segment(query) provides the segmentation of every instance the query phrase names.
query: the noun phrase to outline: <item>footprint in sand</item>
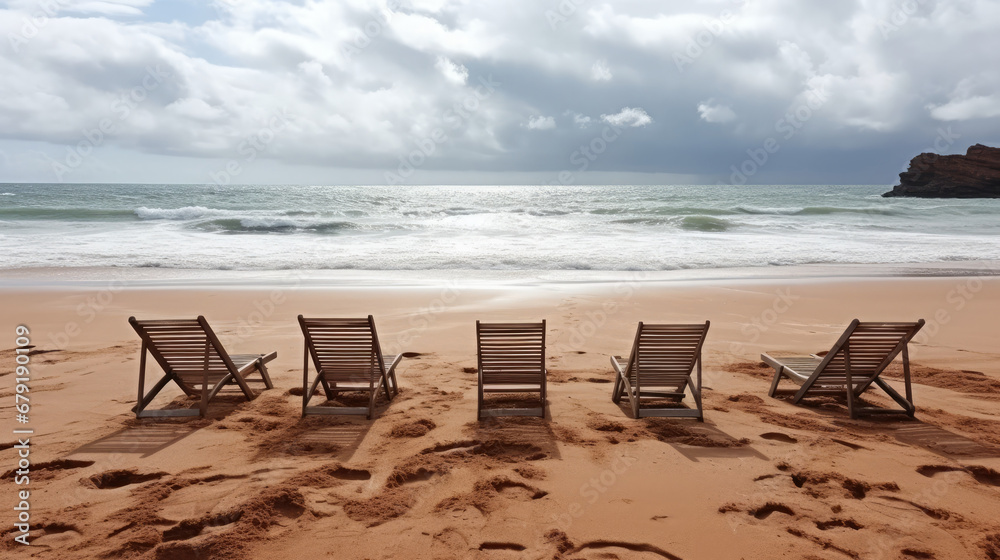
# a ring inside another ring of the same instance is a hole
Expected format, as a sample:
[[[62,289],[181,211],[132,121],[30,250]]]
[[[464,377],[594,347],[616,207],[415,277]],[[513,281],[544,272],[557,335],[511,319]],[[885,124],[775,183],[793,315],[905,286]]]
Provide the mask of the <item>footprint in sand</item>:
[[[766,440],[777,441],[785,443],[796,443],[799,441],[793,437],[783,433],[775,432],[768,432],[760,435],[761,438]]]
[[[945,472],[966,472],[966,468],[958,466],[936,465],[924,465],[917,468],[916,471],[920,474],[926,477],[932,477],[937,474]]]
[[[424,467],[420,467],[413,470],[402,471],[398,468],[391,474],[386,483],[386,488],[393,488],[409,484],[428,481],[434,477],[444,474],[435,469]]]
[[[418,419],[418,420],[397,424],[393,426],[388,435],[394,438],[414,438],[424,436],[431,430],[436,429],[436,424],[432,421],[428,419]]]
[[[165,542],[190,539],[200,535],[207,529],[212,528],[224,527],[238,521],[242,518],[243,512],[239,510],[235,510],[230,512],[206,516],[199,519],[192,519],[184,520],[174,527],[168,529],[163,532],[163,541]]]
[[[929,478],[941,473],[952,472],[964,472],[970,474],[979,483],[992,486],[1000,486],[1000,472],[983,466],[965,466],[933,465],[922,465],[915,470],[920,474]]]
[[[859,530],[864,527],[860,524],[852,519],[842,519],[836,518],[828,521],[815,521],[816,528],[823,531],[838,528],[845,528],[853,530]]]
[[[76,541],[82,537],[82,532],[76,525],[60,523],[44,523],[32,527],[33,530],[40,530],[43,532],[31,539],[31,544],[35,546],[58,548],[67,546]]]
[[[285,488],[272,490],[224,513],[208,514],[196,519],[187,519],[164,531],[162,535],[162,543],[155,544],[154,557],[159,558],[213,558],[227,556],[233,549],[233,543],[239,541],[243,547],[248,541],[267,538],[269,528],[282,525],[288,520],[295,519],[307,512],[302,496],[297,491]]]
[[[768,518],[774,513],[780,513],[792,516],[795,515],[794,511],[786,505],[773,502],[769,502],[764,505],[755,509],[751,509],[748,513],[760,521]]]
[[[831,439],[831,441],[838,444],[849,448],[853,450],[869,449],[861,445],[846,441],[838,439]]]
[[[471,452],[475,447],[480,445],[482,443],[477,440],[464,440],[460,441],[438,444],[430,448],[424,449],[420,454],[439,453],[458,453]]]
[[[93,475],[89,477],[81,479],[81,484],[99,489],[115,489],[130,485],[137,484],[153,480],[157,480],[170,474],[166,472],[139,473],[134,469],[120,469],[107,471]]]
[[[41,473],[41,476],[32,476],[32,480],[37,478],[41,479],[52,478],[59,471],[88,467],[96,463],[94,461],[59,459],[52,461],[39,463],[32,465],[32,473]],[[13,479],[16,471],[12,469],[0,475],[0,479]]]
[[[499,550],[520,551],[526,550],[526,547],[517,543],[505,542],[486,541],[479,545],[478,549],[481,551],[495,551]]]
[[[548,492],[518,481],[514,481],[507,479],[494,479],[488,483],[501,495],[516,499],[527,500],[536,500],[547,496]]]
[[[532,461],[546,458],[547,454],[538,447],[532,444],[510,443],[502,443],[498,441],[463,440],[458,442],[442,443],[423,450],[421,454],[435,453],[450,454],[467,454],[484,455],[503,460],[510,459]]]
[[[433,535],[433,538],[431,547],[432,551],[439,553],[445,551],[449,552],[456,551],[466,552],[469,547],[467,538],[460,532],[456,529],[449,527]]]
[[[936,555],[932,552],[925,550],[920,550],[907,548],[900,551],[900,552],[904,557],[925,560],[932,560],[936,558]]]
[[[891,496],[881,496],[882,499],[895,502],[907,504],[917,509],[929,517],[940,520],[947,520],[953,517],[961,519],[960,517],[945,510],[941,509],[923,506],[909,500]]]
[[[346,467],[339,467],[331,474],[336,478],[343,480],[351,480],[355,481],[368,480],[372,477],[370,471],[363,469],[354,469]]]

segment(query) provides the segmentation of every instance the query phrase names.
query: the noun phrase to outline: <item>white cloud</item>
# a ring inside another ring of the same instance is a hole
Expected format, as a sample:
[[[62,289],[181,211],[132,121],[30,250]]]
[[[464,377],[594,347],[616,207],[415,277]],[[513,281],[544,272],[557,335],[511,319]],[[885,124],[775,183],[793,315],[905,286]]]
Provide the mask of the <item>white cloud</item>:
[[[527,129],[538,130],[546,130],[553,129],[557,126],[554,119],[552,116],[530,116],[527,125]]]
[[[591,79],[595,81],[610,81],[613,76],[608,66],[606,61],[602,59],[595,62],[591,69]]]
[[[729,105],[714,105],[712,100],[710,99],[699,104],[697,108],[701,119],[710,123],[725,123],[730,122],[736,119],[736,115]]]
[[[1000,95],[994,93],[1000,86],[1000,75],[994,72],[984,72],[964,79],[959,82],[948,97],[948,102],[941,104],[930,103],[926,107],[930,112],[931,117],[937,120],[948,121],[962,121],[981,118],[989,118],[1000,116]]]
[[[211,121],[216,120],[224,116],[225,112],[217,107],[212,107],[208,103],[201,99],[189,98],[182,98],[166,106],[165,110],[177,116],[203,121]]]
[[[321,87],[329,87],[333,85],[332,81],[324,72],[322,64],[314,60],[312,61],[306,61],[299,63],[298,68],[305,78],[309,81]]]
[[[608,115],[604,114],[600,115],[602,120],[614,126],[623,126],[640,127],[645,126],[651,123],[652,119],[643,108],[638,107],[634,108],[628,107],[624,107],[619,113]]]
[[[463,85],[467,82],[468,76],[468,71],[465,66],[454,62],[446,57],[438,56],[436,61],[435,66],[448,82],[457,85]]]
[[[1000,96],[994,94],[987,96],[976,96],[964,99],[951,101],[946,104],[938,106],[929,105],[931,115],[934,119],[946,121],[966,120],[978,118],[988,118],[1000,116]]]
[[[53,4],[62,7],[65,11],[89,14],[116,15],[126,15],[133,16],[142,14],[142,8],[152,4],[154,0],[106,0],[102,1],[80,0],[59,0]],[[38,6],[43,6],[40,2]]]
[[[515,37],[496,28],[498,20],[492,12],[485,14],[483,18],[474,17],[463,22],[461,26],[449,26],[436,19],[423,14],[396,12],[392,17],[390,24],[395,38],[403,44],[417,51],[432,53],[445,53],[478,57],[487,57],[511,47],[506,42]],[[494,7],[498,10],[506,8]]]
[[[573,119],[574,123],[581,128],[587,128],[590,124],[592,120],[591,117],[581,114],[577,113],[573,115]]]
[[[584,32],[596,37],[631,43],[645,47],[652,46],[679,45],[696,32],[704,30],[703,24],[704,16],[696,13],[687,13],[667,14],[663,13],[636,15],[617,13],[614,7],[608,4],[602,4],[588,11]]]

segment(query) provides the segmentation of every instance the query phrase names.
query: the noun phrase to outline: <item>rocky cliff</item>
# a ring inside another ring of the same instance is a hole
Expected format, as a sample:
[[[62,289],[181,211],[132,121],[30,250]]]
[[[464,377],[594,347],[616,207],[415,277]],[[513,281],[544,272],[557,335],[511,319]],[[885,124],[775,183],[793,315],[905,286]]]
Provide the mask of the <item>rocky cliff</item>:
[[[913,158],[907,171],[900,174],[900,184],[894,187],[892,191],[882,194],[886,197],[969,198],[1000,198],[1000,149],[977,144],[970,147],[965,155],[947,155],[943,156],[931,153],[923,153]]]

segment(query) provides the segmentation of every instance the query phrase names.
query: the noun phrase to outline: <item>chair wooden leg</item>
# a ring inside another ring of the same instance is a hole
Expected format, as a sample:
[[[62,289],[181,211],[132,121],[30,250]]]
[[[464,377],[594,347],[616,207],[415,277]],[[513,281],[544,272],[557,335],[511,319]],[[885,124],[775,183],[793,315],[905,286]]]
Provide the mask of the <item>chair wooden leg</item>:
[[[168,383],[173,377],[169,375],[166,375],[158,381],[154,386],[141,400],[133,410],[137,413],[137,416],[149,405],[156,396]]]
[[[612,397],[612,401],[616,404],[620,403],[622,392],[623,385],[622,383],[621,376],[616,373],[615,374],[615,380],[614,384]]]
[[[201,399],[200,406],[200,416],[205,417],[207,413],[208,403],[209,399],[208,378],[207,371],[203,378]],[[216,389],[220,388],[221,380],[216,384]]]
[[[310,399],[312,395],[312,391],[310,389],[308,376],[309,364],[309,355],[308,342],[306,345],[304,356],[303,379],[303,390],[302,413],[303,419],[306,415],[306,410]]]
[[[477,389],[477,421],[482,419],[482,412],[484,401],[483,387],[481,381],[480,382]]]
[[[392,401],[392,396],[391,394],[387,376],[383,377],[380,383],[381,385],[387,401]]]
[[[547,381],[545,377],[543,377],[541,385],[540,400],[540,409],[541,407],[540,417],[544,418],[547,399]],[[547,377],[547,371],[542,375]]]
[[[902,360],[904,377],[906,401],[910,403],[911,407],[913,406],[913,402],[911,382],[910,366],[908,356],[908,344],[903,346],[902,353]],[[910,415],[913,415],[911,411]]]
[[[782,366],[776,369],[774,377],[767,396],[774,398],[780,381],[783,376],[783,372],[784,366]]]
[[[391,388],[389,388],[391,394],[390,399],[398,395],[399,389],[394,367],[392,367],[389,372],[387,378],[386,383],[388,387],[390,380],[391,382]]]
[[[133,408],[133,412],[136,412],[137,418],[144,407],[143,403],[144,397],[144,387],[147,349],[145,339],[142,344],[139,371],[138,393],[137,400],[137,405]]]
[[[906,399],[879,377],[877,377],[873,382],[877,385],[884,391],[898,404],[903,408],[908,416],[913,417],[915,412],[915,407],[912,402],[912,400]],[[912,392],[907,389],[907,393],[909,394]]]
[[[238,375],[234,375],[232,380],[239,385],[247,400],[251,400],[255,399],[257,395],[253,391],[242,377]]]
[[[265,365],[262,361],[258,360],[257,364],[257,368],[260,373],[265,385],[266,389],[273,389],[273,384],[269,376],[269,374]]]
[[[634,418],[640,418],[641,408],[641,389],[638,383],[638,374],[637,377],[637,384],[634,388],[628,387],[625,389],[629,392],[630,398],[630,404],[632,405]]]
[[[844,345],[844,358],[846,382],[847,405],[850,418],[856,419],[854,386],[852,377],[850,349],[849,345]]]
[[[696,405],[699,414],[697,420],[704,422],[701,390],[702,392],[702,375],[701,358],[699,354],[697,365],[697,390],[695,391],[692,385],[692,391]]]

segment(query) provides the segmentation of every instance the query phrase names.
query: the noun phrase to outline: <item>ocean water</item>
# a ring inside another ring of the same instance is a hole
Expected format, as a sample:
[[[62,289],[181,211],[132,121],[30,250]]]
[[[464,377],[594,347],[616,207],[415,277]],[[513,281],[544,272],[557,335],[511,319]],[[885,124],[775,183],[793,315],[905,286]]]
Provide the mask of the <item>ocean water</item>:
[[[449,270],[661,270],[782,266],[821,263],[933,263],[1000,259],[1000,200],[883,199],[887,186],[447,186],[410,187],[1,184],[0,189],[0,269],[43,267],[151,267],[217,270]]]

